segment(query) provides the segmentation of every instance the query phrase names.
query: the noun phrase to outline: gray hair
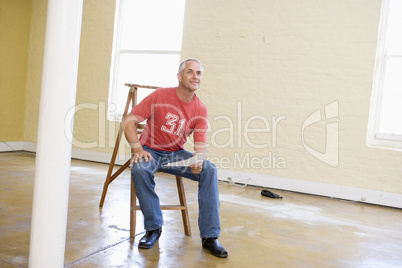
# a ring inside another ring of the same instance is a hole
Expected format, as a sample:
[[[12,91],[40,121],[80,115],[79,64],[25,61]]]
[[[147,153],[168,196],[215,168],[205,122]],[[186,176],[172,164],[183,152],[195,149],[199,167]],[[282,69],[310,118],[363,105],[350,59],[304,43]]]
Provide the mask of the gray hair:
[[[186,62],[190,61],[194,61],[198,63],[200,66],[203,71],[203,69],[202,64],[196,59],[192,58],[188,58],[188,59],[182,61],[179,66],[178,70],[178,74],[179,72],[182,76],[186,65]]]

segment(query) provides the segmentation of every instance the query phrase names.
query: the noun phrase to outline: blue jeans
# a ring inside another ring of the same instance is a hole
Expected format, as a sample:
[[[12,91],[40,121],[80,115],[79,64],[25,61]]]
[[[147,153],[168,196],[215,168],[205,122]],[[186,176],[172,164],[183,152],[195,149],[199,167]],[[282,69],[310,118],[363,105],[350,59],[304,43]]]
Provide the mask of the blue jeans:
[[[135,185],[138,198],[144,218],[144,226],[147,231],[151,231],[160,228],[163,224],[163,219],[158,196],[155,191],[155,186],[154,173],[159,171],[188,178],[194,181],[198,181],[198,195],[199,213],[198,222],[201,238],[216,237],[220,237],[219,200],[219,195],[217,175],[217,170],[215,165],[208,160],[204,161],[202,171],[198,174],[192,174],[190,167],[164,167],[165,164],[191,158],[193,154],[185,150],[180,150],[175,152],[161,151],[155,150],[147,146],[142,147],[152,155],[153,160],[148,162],[143,161],[133,165],[132,171],[133,181]]]

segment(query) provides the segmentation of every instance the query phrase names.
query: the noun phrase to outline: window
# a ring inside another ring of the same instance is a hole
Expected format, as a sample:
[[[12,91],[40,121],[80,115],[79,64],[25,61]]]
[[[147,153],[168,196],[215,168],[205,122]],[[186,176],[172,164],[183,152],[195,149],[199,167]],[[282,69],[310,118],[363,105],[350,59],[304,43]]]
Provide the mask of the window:
[[[369,145],[390,147],[395,148],[397,147],[402,148],[402,61],[402,37],[400,30],[402,27],[402,1],[398,0],[385,0],[383,2],[379,33],[376,63],[375,69],[373,91],[371,106],[369,126],[368,141]]]
[[[185,0],[118,0],[116,3],[116,9],[114,39],[111,74],[109,92],[109,103],[108,120],[119,120],[124,112],[124,108],[129,88],[124,84],[129,83],[154,86],[177,86],[177,80],[176,76],[180,58],[184,14]],[[141,89],[138,95],[138,102],[151,92]]]

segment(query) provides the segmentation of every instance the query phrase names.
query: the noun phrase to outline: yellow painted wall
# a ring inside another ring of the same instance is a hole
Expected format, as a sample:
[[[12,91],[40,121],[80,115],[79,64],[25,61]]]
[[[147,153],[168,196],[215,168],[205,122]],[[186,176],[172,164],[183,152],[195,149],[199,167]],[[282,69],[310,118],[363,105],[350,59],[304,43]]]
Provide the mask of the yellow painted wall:
[[[109,1],[85,0],[83,7],[83,12],[79,64],[76,101],[77,111],[75,116],[74,133],[75,142],[74,147],[79,148],[110,152],[114,145],[114,137],[109,145],[108,136],[103,133],[109,133],[109,126],[113,137],[115,133],[116,123],[106,121],[106,114],[109,85],[109,74],[112,50],[114,19],[115,1]],[[46,28],[47,0],[34,0],[32,27],[32,37],[30,49],[27,96],[25,141],[36,142],[37,137],[43,56]]]
[[[108,106],[109,88],[109,81],[113,39],[115,11],[115,1],[103,0],[104,1],[91,0],[89,1],[84,1],[79,63],[77,93],[76,105],[80,109],[76,114],[74,128],[74,136],[76,139],[75,147],[81,148],[90,147],[94,150],[112,152],[115,142],[116,128],[119,123],[106,120]],[[109,132],[113,134],[109,142]]]
[[[42,70],[44,50],[45,35],[46,31],[47,0],[33,0],[31,31],[31,40],[29,48],[29,67],[27,76],[28,80],[26,95],[25,126],[24,141],[36,143],[37,139],[38,126],[39,110],[41,88]]]
[[[366,147],[366,138],[381,0],[315,0],[303,1],[291,0],[207,1],[187,0],[186,9],[182,58],[195,57],[200,59],[204,66],[203,82],[198,94],[208,107],[211,126],[210,137],[210,155],[218,167],[254,173],[397,193],[402,194],[402,153],[390,150],[375,149]],[[113,34],[114,1],[88,1],[84,3],[77,95],[77,104],[81,109],[76,114],[74,132],[77,141],[94,145],[90,150],[112,152],[116,123],[106,121],[110,62]],[[46,0],[34,0],[28,78],[25,132],[25,140],[35,142],[36,138],[46,7]],[[338,127],[336,132],[339,136],[335,167],[330,166],[308,152],[307,147],[324,154],[325,150],[328,122]],[[324,119],[326,115],[325,106],[335,102],[338,109],[336,116],[310,125],[305,129],[304,144],[302,138],[302,127],[311,114],[319,110]],[[262,130],[256,133],[244,131],[255,128]],[[75,147],[82,148],[78,142]]]
[[[30,30],[32,7],[32,0],[2,0],[0,3],[0,94],[0,141],[23,141],[24,131],[25,101],[25,95],[27,83],[28,55],[30,35]]]

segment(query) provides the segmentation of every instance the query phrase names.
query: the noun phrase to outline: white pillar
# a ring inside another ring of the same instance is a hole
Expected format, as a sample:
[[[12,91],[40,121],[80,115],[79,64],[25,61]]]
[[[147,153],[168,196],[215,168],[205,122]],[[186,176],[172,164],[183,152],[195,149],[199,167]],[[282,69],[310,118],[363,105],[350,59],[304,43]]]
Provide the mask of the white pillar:
[[[52,268],[63,267],[64,263],[68,202],[71,155],[72,145],[65,136],[64,121],[68,112],[75,104],[80,38],[83,0],[48,0],[45,47],[43,65],[37,148],[33,204],[29,261],[29,267]]]

